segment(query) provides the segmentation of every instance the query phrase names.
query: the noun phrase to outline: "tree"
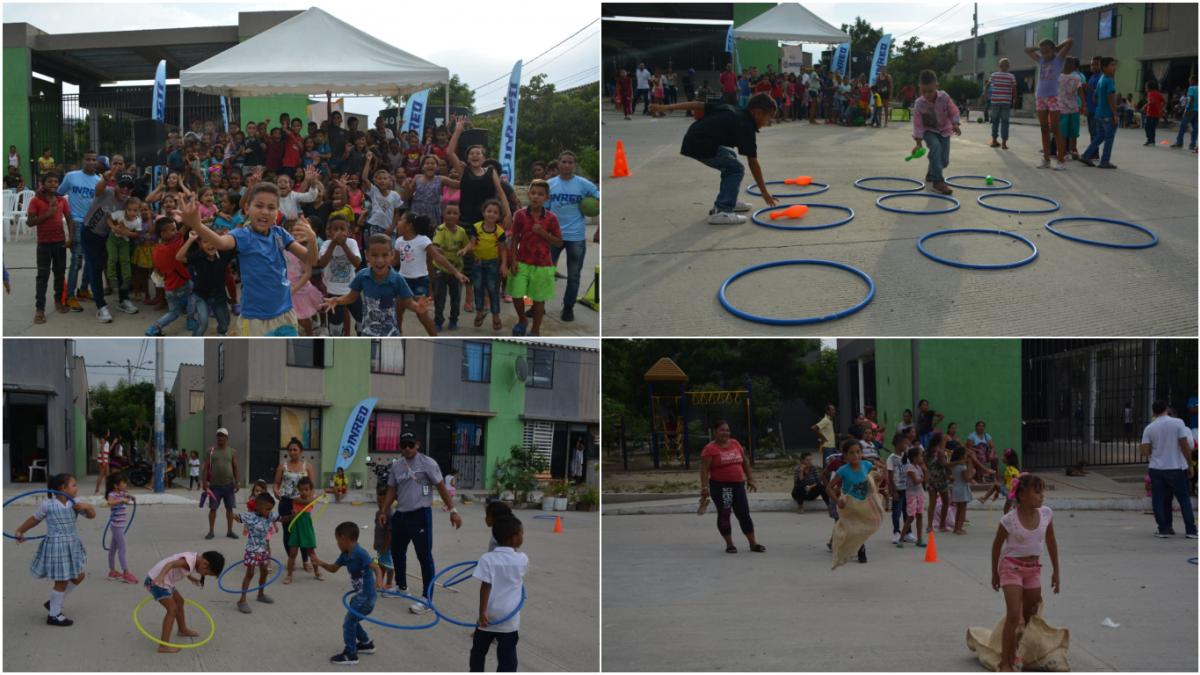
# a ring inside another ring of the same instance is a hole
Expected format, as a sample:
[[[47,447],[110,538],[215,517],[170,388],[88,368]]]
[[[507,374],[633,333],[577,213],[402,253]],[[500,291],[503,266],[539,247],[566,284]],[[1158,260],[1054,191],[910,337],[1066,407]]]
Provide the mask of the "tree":
[[[525,178],[532,161],[554,159],[565,149],[577,154],[577,174],[597,181],[599,174],[598,138],[595,122],[595,112],[599,103],[599,86],[595,85],[567,92],[557,92],[555,85],[547,83],[545,73],[532,76],[529,84],[520,87],[520,95],[516,152],[518,177]],[[488,130],[490,139],[499,139],[503,120],[503,109],[473,119],[474,127]]]
[[[458,75],[454,73],[450,80],[450,106],[467,108],[474,112],[474,92],[468,85],[461,81]],[[428,97],[428,105],[432,107],[441,107],[444,103],[446,85],[439,85],[431,90]],[[386,107],[400,107],[400,101],[399,97],[385,96],[383,99]]]
[[[152,383],[140,383],[131,385],[122,381],[113,389],[102,383],[91,390],[90,395],[93,402],[92,413],[88,423],[90,433],[99,437],[106,433],[117,434],[126,439],[138,441],[141,447],[147,447],[152,439],[155,389]],[[174,441],[174,398],[167,392],[164,413],[165,417],[164,434],[169,443]]]
[[[852,77],[862,74],[869,75],[871,60],[877,44],[883,35],[883,30],[872,26],[869,22],[860,17],[856,17],[854,25],[842,24],[840,30],[850,35],[850,72]]]
[[[893,78],[897,91],[905,85],[917,86],[919,73],[926,69],[934,71],[940,79],[945,77],[957,62],[956,46],[953,42],[934,47],[927,45],[915,36],[905,41],[898,49],[896,57],[890,61],[888,69]]]
[[[960,101],[977,99],[982,93],[982,86],[977,82],[968,78],[956,77],[951,77],[940,82],[940,87],[956,102]]]

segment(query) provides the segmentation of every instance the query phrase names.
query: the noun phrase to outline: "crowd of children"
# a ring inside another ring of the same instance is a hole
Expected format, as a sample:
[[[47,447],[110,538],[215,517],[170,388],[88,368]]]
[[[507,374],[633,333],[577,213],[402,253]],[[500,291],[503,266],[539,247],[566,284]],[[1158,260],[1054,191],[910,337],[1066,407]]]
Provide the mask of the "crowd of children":
[[[561,319],[571,322],[583,252],[573,246],[582,235],[581,198],[599,196],[594,184],[574,174],[576,157],[568,150],[549,163],[535,162],[526,205],[482,146],[472,145],[461,160],[454,151],[468,123],[452,119],[453,135],[445,127],[397,134],[381,125],[361,133],[353,116],[345,129],[335,110],[323,127],[311,122],[305,136],[302,121],[281,114],[278,126],[263,122],[231,123],[228,132],[198,122],[182,137],[172,133],[159,159],[165,174],[155,186],[149,168],[140,176],[127,170],[123,159],[115,155],[102,175],[95,152],[85,153],[84,170],[71,172],[69,185],[52,170],[40,175],[39,191],[30,204],[30,221],[38,236],[38,278],[35,323],[46,322],[45,296],[49,286],[57,312],[82,311],[80,300],[94,299],[101,323],[114,320],[103,295],[120,292],[119,311],[137,313],[136,299],[165,312],[146,333],[157,336],[182,317],[190,334],[203,335],[214,318],[219,335],[401,335],[404,310],[413,311],[427,334],[457,329],[460,312],[475,314],[474,326],[481,327],[490,311],[493,331],[504,328],[500,302],[514,306],[513,335],[539,335],[545,304],[554,294],[556,262],[563,249],[568,253],[568,285]]]
[[[343,649],[329,660],[336,665],[358,664],[358,655],[374,653],[375,645],[361,625],[363,618],[371,614],[379,593],[396,589],[392,559],[389,527],[377,527],[374,542],[375,557],[358,543],[361,528],[354,522],[341,522],[333,534],[340,555],[331,563],[318,558],[311,511],[304,508],[317,499],[311,480],[306,476],[298,480],[299,497],[291,500],[297,510],[281,515],[275,508],[277,503],[263,480],[256,481],[244,510],[234,516],[243,526],[245,567],[237,609],[244,614],[253,613],[246,599],[253,579],[257,575],[256,601],[269,605],[275,601],[265,593],[271,561],[271,537],[285,527],[291,533],[287,566],[289,579],[298,548],[307,552],[316,579],[322,579],[321,570],[337,574],[344,566],[350,575],[353,594],[343,624]],[[523,525],[506,504],[496,500],[488,503],[483,516],[491,535],[485,553],[481,553],[472,575],[481,582],[476,625],[468,663],[471,672],[482,672],[491,643],[497,642],[498,670],[505,673],[517,671],[516,647],[529,558],[519,550],[523,543]],[[112,510],[109,521],[112,538],[108,579],[140,584],[165,610],[157,651],[164,653],[180,652],[171,635],[196,637],[200,634],[188,627],[184,610],[185,601],[176,586],[184,578],[203,588],[205,576],[220,577],[227,563],[220,552],[183,552],[168,556],[152,566],[141,582],[128,568],[124,531],[127,505],[132,503],[125,476],[118,471],[107,478],[106,502]],[[45,520],[48,530],[35,553],[30,569],[34,576],[54,582],[45,607],[48,625],[66,627],[75,624],[64,612],[64,602],[84,581],[87,555],[76,528],[77,515],[95,519],[96,508],[75,498],[79,489],[74,475],[63,473],[50,477],[48,487],[56,492],[40,502],[34,514],[19,525],[12,537],[19,543],[26,541],[26,532]],[[387,493],[387,485],[381,481],[378,491],[381,510]],[[118,573],[114,561],[118,558],[123,571]]]

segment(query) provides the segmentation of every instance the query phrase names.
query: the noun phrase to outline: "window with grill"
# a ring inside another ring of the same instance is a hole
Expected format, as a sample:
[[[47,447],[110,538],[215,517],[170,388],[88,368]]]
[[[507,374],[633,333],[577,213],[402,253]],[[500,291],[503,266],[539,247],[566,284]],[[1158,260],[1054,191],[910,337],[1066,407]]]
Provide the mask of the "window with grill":
[[[532,449],[544,458],[546,467],[550,466],[551,459],[554,442],[554,423],[542,421],[526,421],[524,429],[523,446]]]

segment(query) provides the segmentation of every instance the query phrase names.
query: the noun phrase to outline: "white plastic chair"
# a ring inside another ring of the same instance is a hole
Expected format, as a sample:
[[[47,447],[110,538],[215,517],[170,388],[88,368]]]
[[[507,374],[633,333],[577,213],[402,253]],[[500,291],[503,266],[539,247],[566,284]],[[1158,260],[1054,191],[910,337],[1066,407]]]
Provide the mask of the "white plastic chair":
[[[28,225],[28,211],[32,198],[37,194],[33,191],[27,189],[18,194],[18,205],[16,221],[15,233],[14,237],[18,239],[24,235],[30,233],[31,229]]]
[[[15,190],[9,189],[3,189],[3,198],[2,224],[4,231],[4,239],[7,241],[12,239],[13,234],[12,229],[16,222],[18,206],[18,196]]]
[[[42,474],[45,481],[48,477],[47,459],[38,459],[33,461],[31,465],[28,468],[28,473],[29,483],[34,483],[34,472],[39,470]]]

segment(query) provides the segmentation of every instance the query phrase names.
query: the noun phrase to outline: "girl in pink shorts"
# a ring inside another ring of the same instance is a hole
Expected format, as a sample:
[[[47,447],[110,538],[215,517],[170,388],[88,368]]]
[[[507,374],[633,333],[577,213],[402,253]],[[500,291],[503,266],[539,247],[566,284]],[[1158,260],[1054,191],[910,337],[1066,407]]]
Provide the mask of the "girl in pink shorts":
[[[1018,506],[1002,516],[992,547],[992,586],[995,591],[1003,590],[1007,610],[1002,637],[1002,652],[998,671],[1014,671],[1017,627],[1022,624],[1027,624],[1042,602],[1039,557],[1044,544],[1053,565],[1051,581],[1054,594],[1059,592],[1059,562],[1051,508],[1042,506],[1044,495],[1044,482],[1040,477],[1024,472],[1015,479],[1013,492]]]
[[[919,446],[910,448],[907,453],[907,463],[903,466],[906,473],[907,486],[906,495],[907,508],[905,516],[905,522],[901,536],[901,542],[910,534],[914,518],[916,522],[916,546],[921,547],[926,547],[923,540],[922,515],[925,511],[926,501],[926,487],[925,462],[922,450]]]

